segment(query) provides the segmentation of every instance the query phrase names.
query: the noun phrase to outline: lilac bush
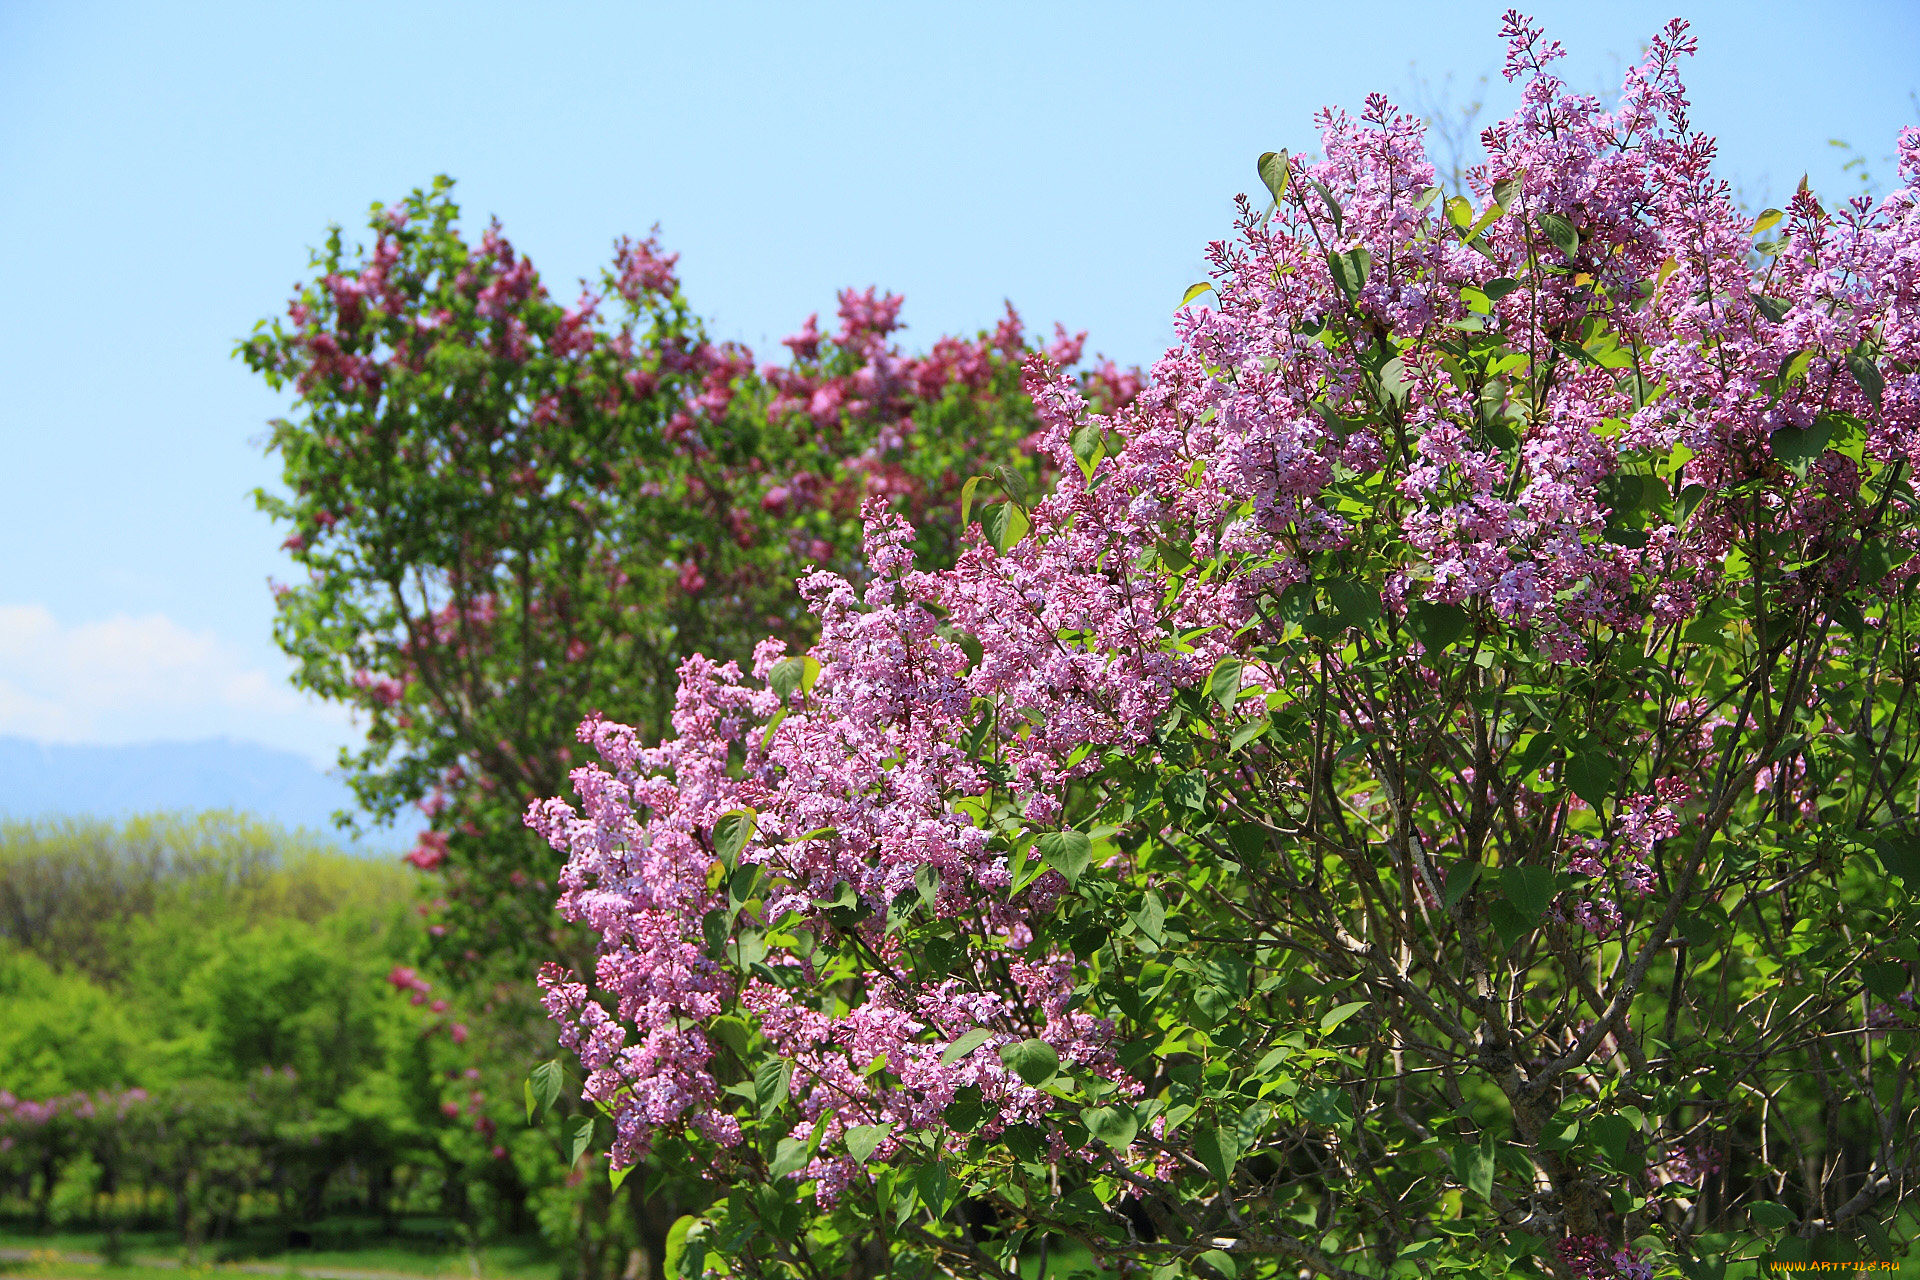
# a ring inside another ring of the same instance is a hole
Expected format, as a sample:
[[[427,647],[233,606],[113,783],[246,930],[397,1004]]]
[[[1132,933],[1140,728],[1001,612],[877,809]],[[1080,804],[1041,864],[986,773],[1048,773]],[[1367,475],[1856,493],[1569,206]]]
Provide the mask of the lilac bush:
[[[547,1004],[614,1129],[614,1169],[664,1149],[709,1171],[716,1200],[676,1228],[668,1264],[677,1275],[1015,1275],[1023,1256],[1157,1276],[1704,1275],[1755,1251],[1892,1250],[1893,1212],[1914,1186],[1915,757],[1915,461],[1920,458],[1920,130],[1901,136],[1901,190],[1828,208],[1803,186],[1784,209],[1742,215],[1687,114],[1684,23],[1658,34],[1610,110],[1555,78],[1559,46],[1510,13],[1507,73],[1524,91],[1460,193],[1439,190],[1418,122],[1375,95],[1358,115],[1323,113],[1320,158],[1262,156],[1269,208],[1242,200],[1234,237],[1211,246],[1213,304],[1180,311],[1179,338],[1131,406],[1103,414],[1038,356],[1027,367],[1057,483],[1041,497],[969,487],[970,543],[951,570],[916,570],[908,521],[870,502],[862,575],[813,572],[800,581],[820,637],[804,654],[767,640],[749,668],[690,658],[665,742],[596,717],[579,730],[601,759],[526,819],[568,857],[559,907],[601,936],[594,972],[541,971]]]

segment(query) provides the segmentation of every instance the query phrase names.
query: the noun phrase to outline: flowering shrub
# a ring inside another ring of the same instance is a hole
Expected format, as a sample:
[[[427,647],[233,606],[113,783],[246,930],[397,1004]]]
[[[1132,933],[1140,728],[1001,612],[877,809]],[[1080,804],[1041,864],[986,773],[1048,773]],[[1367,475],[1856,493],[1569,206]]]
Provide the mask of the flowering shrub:
[[[263,323],[239,352],[271,385],[294,392],[298,416],[273,425],[287,493],[260,492],[260,505],[290,527],[285,546],[306,579],[277,589],[279,642],[299,662],[297,684],[366,716],[367,746],[344,762],[365,806],[385,816],[416,800],[431,824],[409,859],[441,874],[462,910],[433,912],[447,958],[555,954],[549,861],[517,821],[528,798],[563,787],[572,753],[554,742],[594,709],[664,729],[678,663],[694,652],[742,658],[769,631],[801,645],[814,631],[791,585],[809,567],[857,568],[862,500],[881,496],[918,522],[920,554],[950,562],[958,547],[960,486],[977,470],[1001,468],[1016,489],[1040,482],[1042,461],[1024,446],[1037,425],[1020,384],[1020,363],[1034,349],[1012,311],[990,335],[940,339],[922,356],[896,345],[901,298],[868,290],[840,295],[837,327],[823,332],[815,315],[787,343],[792,361],[756,370],[751,351],[707,338],[658,239],[621,241],[600,284],[567,307],[550,296],[530,261],[493,225],[472,245],[461,236],[448,180],[372,215],[372,248],[352,251],[335,229],[283,322]],[[1125,404],[1139,379],[1107,363],[1088,369],[1080,386],[1099,403]],[[1046,350],[1060,364],[1077,363],[1084,338],[1059,331]]]
[[[1106,412],[1037,356],[1028,365],[1057,482],[1038,502],[991,506],[952,569],[916,570],[911,523],[869,501],[861,574],[825,566],[800,581],[820,637],[804,654],[770,637],[747,664],[687,659],[667,740],[594,717],[578,733],[600,758],[526,819],[567,855],[559,906],[601,935],[593,971],[542,970],[546,1002],[615,1128],[614,1169],[664,1147],[709,1169],[717,1201],[678,1226],[668,1261],[678,1275],[1014,1274],[1023,1253],[1208,1276],[1491,1274],[1639,1278],[1672,1264],[1705,1276],[1738,1249],[1890,1248],[1885,1225],[1913,1185],[1916,830],[1915,464],[1920,441],[1920,130],[1901,137],[1903,190],[1829,210],[1805,189],[1755,222],[1736,211],[1688,117],[1677,65],[1693,46],[1680,22],[1654,39],[1611,112],[1554,77],[1559,47],[1511,13],[1507,72],[1525,91],[1460,194],[1437,190],[1419,124],[1374,96],[1359,117],[1323,113],[1319,160],[1261,157],[1271,211],[1242,203],[1236,238],[1212,246],[1214,307],[1182,310],[1179,339],[1132,405]]]

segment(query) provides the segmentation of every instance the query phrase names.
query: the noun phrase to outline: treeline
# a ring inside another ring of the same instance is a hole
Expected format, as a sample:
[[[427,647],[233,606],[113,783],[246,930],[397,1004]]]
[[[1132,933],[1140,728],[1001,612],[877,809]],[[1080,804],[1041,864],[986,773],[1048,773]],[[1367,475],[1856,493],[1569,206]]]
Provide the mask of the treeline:
[[[512,1099],[478,1064],[488,1040],[485,1019],[451,1007],[405,965],[421,948],[424,930],[414,878],[401,867],[347,856],[325,842],[239,815],[218,813],[109,822],[73,820],[0,826],[0,1213],[18,1228],[84,1224],[106,1229],[173,1226],[189,1246],[228,1234],[244,1221],[281,1217],[291,1228],[343,1208],[387,1219],[406,1212],[445,1215],[482,1234],[531,1230],[538,1218],[540,1191],[566,1172],[550,1142],[508,1120]]]

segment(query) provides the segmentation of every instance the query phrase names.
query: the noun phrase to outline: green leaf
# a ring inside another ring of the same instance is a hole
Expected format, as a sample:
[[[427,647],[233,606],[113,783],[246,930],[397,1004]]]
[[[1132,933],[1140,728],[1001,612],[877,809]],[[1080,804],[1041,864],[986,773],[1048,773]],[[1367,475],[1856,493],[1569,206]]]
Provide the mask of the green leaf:
[[[526,1092],[528,1123],[532,1123],[536,1115],[544,1112],[552,1106],[559,1097],[563,1086],[564,1076],[561,1062],[557,1059],[536,1065],[528,1078]]]
[[[756,830],[756,815],[750,808],[727,812],[719,817],[714,824],[712,838],[716,854],[724,864],[730,868],[734,867],[741,852]]]
[[[1595,1117],[1586,1126],[1588,1132],[1607,1155],[1608,1159],[1616,1168],[1625,1169],[1636,1131],[1633,1123],[1624,1116],[1616,1114],[1607,1114]]]
[[[966,1086],[956,1092],[956,1100],[943,1109],[942,1118],[951,1127],[959,1132],[970,1132],[979,1126],[986,1117],[985,1107],[980,1098],[978,1087]]]
[[[1075,884],[1090,862],[1092,847],[1089,837],[1078,831],[1066,830],[1042,835],[1037,842],[1037,847],[1046,863],[1061,874],[1071,885]]]
[[[937,1161],[918,1166],[914,1176],[914,1183],[922,1202],[937,1220],[944,1213],[947,1203],[949,1179],[944,1168]]]
[[[988,508],[982,519],[982,526],[991,544],[1004,555],[1008,551],[1024,537],[1029,528],[1029,521],[1024,511],[1010,501],[1005,501]]]
[[[576,1164],[580,1158],[592,1145],[594,1129],[594,1120],[591,1116],[579,1118],[573,1128],[570,1146],[569,1166]]]
[[[1208,790],[1205,775],[1198,770],[1188,770],[1173,775],[1168,781],[1166,787],[1166,798],[1169,805],[1200,811],[1206,809]]]
[[[666,1238],[663,1254],[663,1272],[666,1277],[679,1277],[682,1260],[685,1255],[688,1233],[698,1220],[694,1215],[684,1215],[675,1221]]]
[[[1495,1164],[1490,1134],[1478,1146],[1456,1145],[1452,1150],[1453,1168],[1461,1185],[1474,1192],[1484,1201],[1490,1201]]]
[[[1784,215],[1780,209],[1768,208],[1759,215],[1751,229],[1750,234],[1757,235],[1767,230],[1778,223]]]
[[[939,869],[929,862],[917,869],[914,876],[916,890],[922,905],[930,909],[936,905],[941,881]]]
[[[974,493],[977,486],[991,477],[983,475],[975,475],[965,482],[962,489],[961,500],[962,527],[963,532],[969,525],[970,511]]]
[[[995,466],[992,474],[1004,493],[1023,509],[1030,505],[1031,492],[1030,487],[1026,480],[1019,472],[1004,465]]]
[[[1901,963],[1888,961],[1866,965],[1862,970],[1863,981],[1868,990],[1885,1001],[1894,1001],[1905,992],[1909,984],[1909,973]]]
[[[1250,742],[1266,733],[1271,726],[1271,718],[1263,716],[1239,727],[1232,735],[1229,742],[1229,753],[1236,753]]]
[[[1238,1280],[1238,1266],[1232,1256],[1223,1250],[1211,1247],[1197,1255],[1196,1262],[1212,1269],[1226,1280]]]
[[[750,1039],[750,1031],[747,1025],[742,1019],[732,1016],[722,1016],[714,1019],[709,1028],[713,1038],[728,1046],[739,1057],[744,1059]]]
[[[1310,184],[1321,198],[1334,226],[1335,237],[1342,236],[1344,228],[1344,213],[1331,191],[1325,184],[1313,179],[1309,178]]]
[[[1072,451],[1086,478],[1090,478],[1095,465],[1104,452],[1105,440],[1104,434],[1099,424],[1088,421],[1075,428],[1071,436]]]
[[[1500,884],[1503,897],[1531,924],[1541,918],[1555,894],[1554,875],[1550,868],[1539,866],[1507,866],[1500,869]]]
[[[1791,1227],[1797,1220],[1794,1214],[1782,1205],[1768,1201],[1758,1201],[1748,1206],[1748,1214],[1751,1221],[1764,1229],[1779,1229]]]
[[[1296,1102],[1296,1109],[1302,1118],[1313,1124],[1329,1128],[1342,1129],[1349,1128],[1353,1120],[1352,1100],[1345,1090],[1328,1085],[1301,1096]]]
[[[804,671],[804,663],[800,656],[787,657],[776,664],[769,670],[767,681],[769,688],[775,692],[783,702],[790,698],[800,687]]]
[[[1326,1013],[1320,1020],[1320,1029],[1323,1033],[1330,1032],[1367,1006],[1369,1001],[1356,1001],[1341,1004]]]
[[[786,1177],[798,1172],[806,1166],[810,1159],[807,1140],[783,1136],[777,1143],[774,1158],[768,1171],[775,1178]]]
[[[848,1151],[857,1161],[864,1163],[870,1158],[873,1152],[894,1128],[893,1122],[879,1124],[855,1125],[846,1130],[845,1140]]]
[[[1874,852],[1888,872],[1904,881],[1910,890],[1920,890],[1920,835],[1911,832],[1895,831],[1880,837],[1874,844]]]
[[[770,744],[775,731],[788,714],[787,708],[782,706],[769,720],[762,734],[760,747],[764,751]]]
[[[1863,543],[1858,557],[1859,579],[1862,585],[1872,586],[1879,583],[1890,573],[1910,560],[1913,553],[1905,548],[1897,548],[1882,539],[1871,539]]]
[[[1129,912],[1129,917],[1138,928],[1140,932],[1152,941],[1158,943],[1164,940],[1165,907],[1157,891],[1149,890],[1138,909]]]
[[[1123,1150],[1133,1142],[1138,1130],[1137,1116],[1130,1106],[1107,1105],[1084,1108],[1079,1113],[1082,1121],[1093,1136],[1115,1150]]]
[[[1334,578],[1325,583],[1329,599],[1341,626],[1362,629],[1381,614],[1380,594],[1372,587],[1353,578]]]
[[[1359,245],[1344,253],[1330,253],[1328,259],[1330,271],[1335,282],[1349,298],[1356,298],[1364,288],[1370,273],[1371,260],[1370,255],[1364,245]]]
[[[1407,617],[1409,628],[1428,652],[1438,652],[1454,644],[1465,632],[1469,618],[1467,611],[1458,605],[1421,601],[1416,601],[1408,606]]]
[[[1476,862],[1463,862],[1455,866],[1448,874],[1443,893],[1443,904],[1450,909],[1458,904],[1478,879],[1482,870],[1483,864]]]
[[[1276,152],[1263,153],[1257,160],[1257,173],[1270,192],[1276,204],[1283,199],[1290,182],[1290,157],[1288,151],[1284,149]]]
[[[1600,810],[1611,796],[1618,779],[1617,764],[1603,745],[1586,738],[1568,761],[1565,773],[1566,781],[1575,794],[1596,810]]]
[[[994,1033],[989,1028],[977,1027],[952,1042],[943,1052],[940,1058],[942,1065],[951,1065],[960,1060],[991,1039]]]
[[[1505,208],[1511,208],[1521,188],[1521,174],[1525,170],[1497,181],[1492,186],[1491,193],[1495,202]]]
[[[1532,931],[1536,921],[1523,913],[1511,903],[1503,898],[1493,902],[1489,910],[1489,918],[1504,948],[1510,949],[1523,937]]]
[[[756,1102],[762,1117],[769,1116],[788,1100],[791,1077],[791,1064],[777,1059],[769,1059],[759,1064],[755,1070],[754,1085]]]
[[[720,936],[723,941],[732,922],[732,915],[753,899],[762,874],[762,868],[754,864],[736,865],[727,877],[728,895],[728,909],[722,913]]]
[[[1884,378],[1871,358],[1863,352],[1856,350],[1847,354],[1846,363],[1856,382],[1872,404],[1880,408],[1884,387]]]
[[[1027,1084],[1037,1087],[1052,1079],[1058,1072],[1059,1062],[1056,1050],[1047,1042],[1037,1039],[1029,1039],[1002,1047],[1000,1054],[1004,1064]]]
[[[1503,277],[1498,277],[1481,285],[1481,291],[1492,301],[1498,301],[1519,287],[1519,282],[1513,278]]]
[[[1182,297],[1180,308],[1184,308],[1204,293],[1215,290],[1213,284],[1207,281],[1201,281],[1190,285]]]
[[[1549,733],[1535,733],[1524,736],[1516,745],[1516,750],[1510,766],[1517,777],[1529,777],[1536,773],[1539,767],[1548,757],[1554,746],[1554,737]]]
[[[1826,451],[1830,437],[1830,426],[1827,419],[1822,417],[1806,428],[1789,426],[1778,428],[1770,434],[1770,446],[1776,459],[1803,472],[1805,464],[1817,459]]]
[[[609,1180],[612,1191],[617,1192],[635,1166],[629,1165],[609,1167]]]
[[[1538,216],[1537,223],[1542,233],[1570,260],[1577,254],[1580,241],[1578,234],[1570,221],[1558,214],[1546,213]]]
[[[1205,1126],[1193,1132],[1193,1148],[1196,1155],[1224,1189],[1228,1185],[1241,1153],[1238,1132],[1232,1129],[1216,1126]]]
[[[1209,693],[1217,704],[1225,711],[1230,713],[1241,695],[1244,670],[1244,664],[1240,659],[1228,657],[1220,660],[1213,669],[1208,684]]]

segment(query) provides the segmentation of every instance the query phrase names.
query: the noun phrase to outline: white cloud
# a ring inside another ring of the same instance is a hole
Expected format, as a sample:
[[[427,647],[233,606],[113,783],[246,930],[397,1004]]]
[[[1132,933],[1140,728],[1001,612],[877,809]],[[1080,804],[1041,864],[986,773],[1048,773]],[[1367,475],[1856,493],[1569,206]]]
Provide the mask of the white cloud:
[[[194,632],[163,615],[125,616],[67,626],[41,605],[0,605],[0,733],[43,741],[117,744],[224,736],[297,750],[328,766],[338,746],[354,736],[348,712],[296,693],[282,674],[254,663],[236,646],[210,631]]]

